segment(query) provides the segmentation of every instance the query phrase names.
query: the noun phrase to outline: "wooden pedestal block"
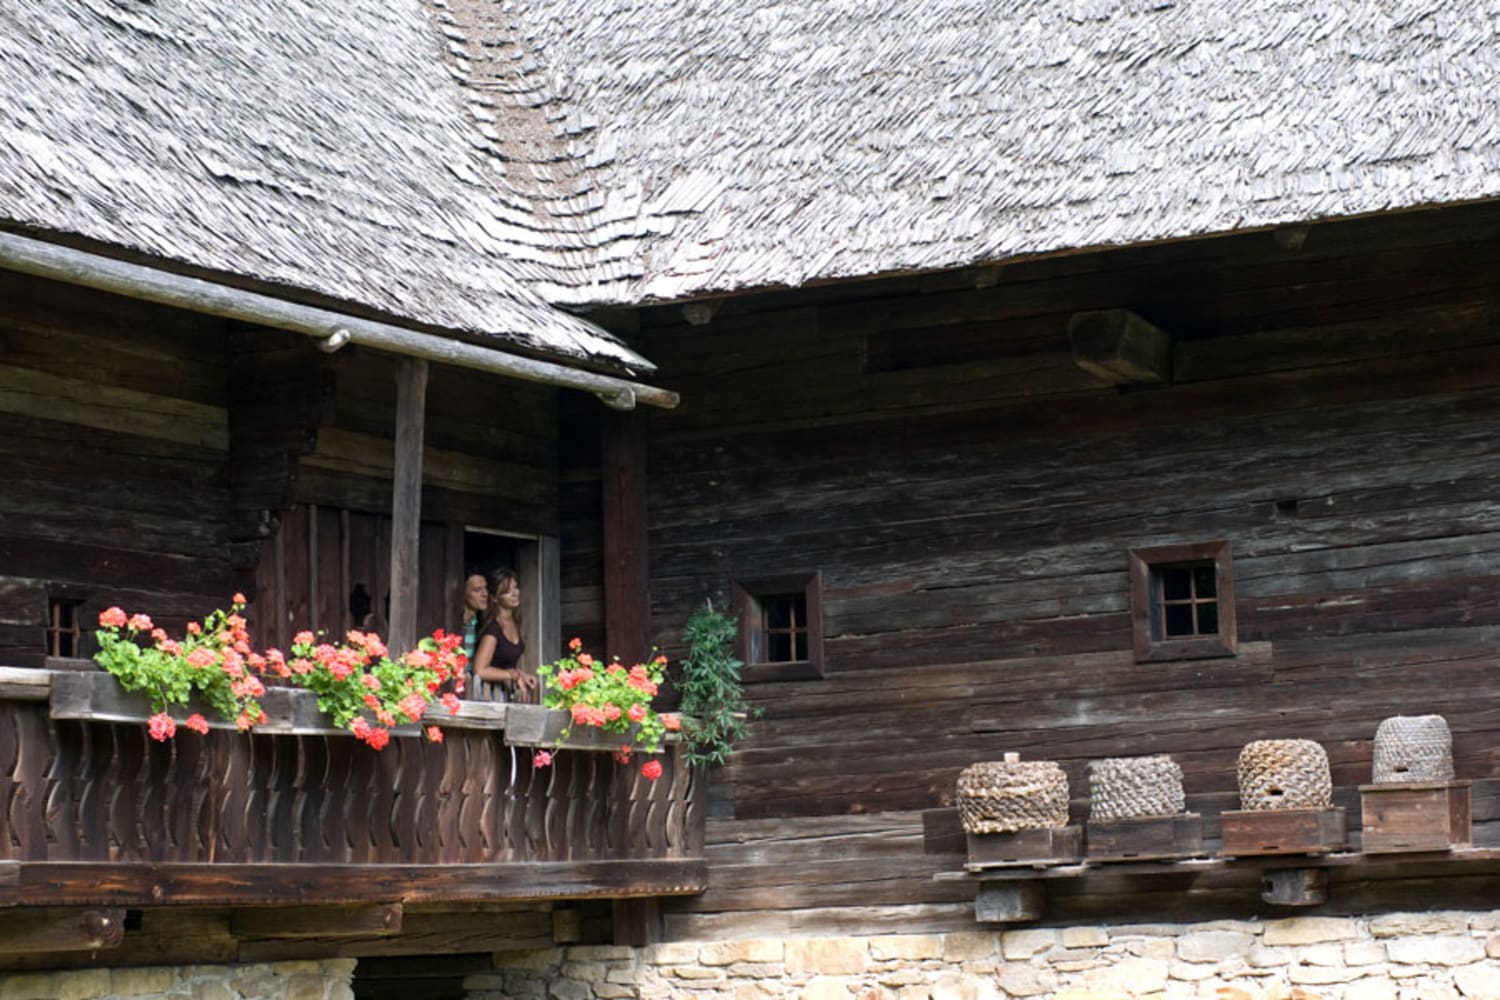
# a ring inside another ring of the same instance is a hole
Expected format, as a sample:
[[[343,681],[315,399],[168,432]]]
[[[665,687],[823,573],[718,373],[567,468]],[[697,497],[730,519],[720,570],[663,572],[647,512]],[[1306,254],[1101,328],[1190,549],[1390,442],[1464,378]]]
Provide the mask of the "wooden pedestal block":
[[[969,868],[980,868],[1059,865],[1079,862],[1082,855],[1082,829],[1076,826],[991,834],[967,834]]]
[[[1089,821],[1086,825],[1087,858],[1091,861],[1128,861],[1177,859],[1204,855],[1202,817],[1194,812],[1180,815],[1105,821]]]
[[[976,920],[983,923],[1019,923],[1039,919],[1045,915],[1045,892],[1041,881],[1016,880],[1003,882],[981,882],[975,905]]]
[[[1472,845],[1471,785],[1469,781],[1376,784],[1360,786],[1362,819],[1362,852],[1367,853],[1385,853],[1443,851]]]
[[[1226,811],[1221,814],[1223,840],[1221,853],[1226,856],[1238,856],[1327,853],[1345,848],[1347,828],[1345,810],[1340,807],[1325,809],[1294,809],[1247,811]]]

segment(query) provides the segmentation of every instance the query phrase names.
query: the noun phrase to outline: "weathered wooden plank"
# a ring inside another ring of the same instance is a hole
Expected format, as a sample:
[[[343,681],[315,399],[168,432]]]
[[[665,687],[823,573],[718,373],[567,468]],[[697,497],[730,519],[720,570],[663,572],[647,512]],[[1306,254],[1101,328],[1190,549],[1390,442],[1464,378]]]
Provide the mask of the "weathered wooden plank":
[[[24,863],[18,874],[18,891],[31,905],[72,906],[152,906],[167,903],[189,906],[348,904],[388,899],[391,885],[400,885],[402,903],[523,900],[594,897],[622,898],[637,896],[697,894],[707,886],[707,869],[702,861],[621,860],[617,861],[445,865],[362,864],[342,865],[279,865],[76,862]]]
[[[236,937],[254,939],[278,939],[366,937],[387,937],[401,933],[403,928],[403,906],[399,903],[370,903],[336,906],[269,907],[234,911],[230,918],[228,931]]]
[[[120,908],[73,911],[41,910],[28,908],[0,912],[0,953],[19,954],[101,950],[117,948],[123,940],[125,928],[125,911]]]
[[[403,359],[397,367],[397,402],[393,474],[394,494],[391,519],[392,534],[390,571],[391,589],[391,619],[387,642],[393,650],[404,651],[413,647],[416,640],[420,566],[421,497],[423,478],[423,431],[425,420],[428,363],[423,360]]]

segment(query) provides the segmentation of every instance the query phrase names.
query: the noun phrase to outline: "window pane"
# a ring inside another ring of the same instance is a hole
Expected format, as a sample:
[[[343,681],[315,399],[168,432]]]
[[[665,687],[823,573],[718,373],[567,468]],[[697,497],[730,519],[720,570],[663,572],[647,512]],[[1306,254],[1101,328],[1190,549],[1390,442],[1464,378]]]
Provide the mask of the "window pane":
[[[1193,635],[1193,605],[1189,604],[1163,606],[1165,635],[1177,637]]]
[[[762,603],[765,615],[766,627],[774,629],[785,629],[791,626],[792,599],[788,597],[777,596],[763,598]]]
[[[1194,567],[1192,571],[1197,598],[1216,597],[1216,568],[1211,565]]]
[[[792,660],[792,636],[787,633],[773,633],[767,635],[767,662],[788,662]]]
[[[1164,567],[1161,571],[1163,597],[1167,600],[1176,600],[1187,599],[1191,597],[1190,581],[1190,572],[1188,568],[1182,567]]]
[[[796,654],[795,659],[798,661],[805,661],[809,658],[808,647],[808,634],[804,631],[800,631],[795,634],[795,646]]]
[[[1206,635],[1213,635],[1218,633],[1217,602],[1209,602],[1197,605],[1198,633]]]

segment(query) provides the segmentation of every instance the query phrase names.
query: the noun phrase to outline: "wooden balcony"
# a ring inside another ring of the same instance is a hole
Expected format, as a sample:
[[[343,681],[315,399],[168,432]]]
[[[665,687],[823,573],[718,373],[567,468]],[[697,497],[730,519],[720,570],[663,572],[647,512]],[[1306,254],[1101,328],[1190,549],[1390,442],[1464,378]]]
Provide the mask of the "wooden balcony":
[[[456,718],[440,711],[430,721],[443,725],[443,743],[399,735],[379,753],[289,705],[277,722],[247,735],[223,728],[155,743],[142,723],[86,697],[107,674],[0,668],[0,907],[139,907],[535,901],[693,894],[706,888],[703,848],[704,777],[671,748],[661,756],[665,774],[654,783],[602,752],[561,750],[550,768],[533,768],[531,750],[505,740],[507,705],[468,704]]]

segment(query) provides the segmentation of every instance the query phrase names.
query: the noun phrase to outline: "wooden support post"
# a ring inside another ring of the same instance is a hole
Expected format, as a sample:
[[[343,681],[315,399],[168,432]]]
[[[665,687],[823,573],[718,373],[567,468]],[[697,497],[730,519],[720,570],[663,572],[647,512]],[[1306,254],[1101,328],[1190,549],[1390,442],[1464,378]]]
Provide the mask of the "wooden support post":
[[[1045,892],[1043,884],[1039,881],[1012,880],[981,882],[975,905],[976,920],[983,923],[1017,923],[1040,919],[1045,913]]]
[[[1116,385],[1164,385],[1170,383],[1172,340],[1169,334],[1128,310],[1106,310],[1076,313],[1070,318],[1068,331],[1075,362],[1080,367],[1108,383]]]
[[[1315,906],[1326,902],[1328,881],[1326,869],[1279,869],[1264,872],[1262,899],[1268,903],[1286,906]]]
[[[657,943],[662,939],[662,923],[657,899],[653,897],[616,899],[613,905],[613,936],[615,946],[639,947]]]
[[[229,924],[230,933],[237,937],[253,939],[283,939],[392,936],[400,933],[403,926],[403,906],[399,903],[378,903],[357,905],[260,908],[237,910],[232,913]]]
[[[391,611],[387,643],[393,654],[403,653],[415,646],[418,588],[421,492],[423,477],[423,448],[428,364],[423,360],[404,358],[397,364],[397,393],[390,571]]]
[[[601,419],[601,469],[603,516],[604,585],[607,655],[617,655],[628,663],[646,655],[651,649],[648,562],[646,476],[646,416],[640,411],[619,412],[605,411]]]
[[[122,908],[73,911],[43,910],[22,910],[0,914],[0,954],[26,954],[46,952],[91,951],[116,948],[123,942],[126,911]]]

